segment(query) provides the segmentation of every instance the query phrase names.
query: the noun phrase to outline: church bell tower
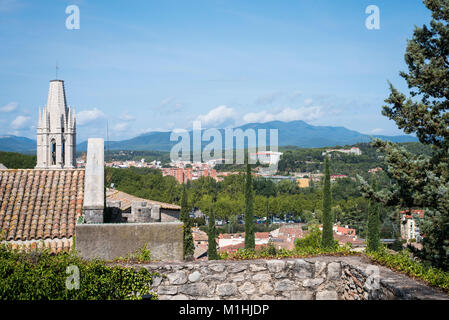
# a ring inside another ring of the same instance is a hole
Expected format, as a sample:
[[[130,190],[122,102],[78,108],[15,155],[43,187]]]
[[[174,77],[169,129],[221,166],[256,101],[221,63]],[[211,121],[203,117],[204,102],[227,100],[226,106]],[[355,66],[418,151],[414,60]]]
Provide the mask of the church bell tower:
[[[39,108],[39,114],[37,132],[37,162],[36,169],[67,169],[76,167],[76,160],[75,156],[76,150],[76,126],[75,113],[73,109],[67,107],[64,84],[64,80],[52,80],[50,83],[47,104],[43,109]]]

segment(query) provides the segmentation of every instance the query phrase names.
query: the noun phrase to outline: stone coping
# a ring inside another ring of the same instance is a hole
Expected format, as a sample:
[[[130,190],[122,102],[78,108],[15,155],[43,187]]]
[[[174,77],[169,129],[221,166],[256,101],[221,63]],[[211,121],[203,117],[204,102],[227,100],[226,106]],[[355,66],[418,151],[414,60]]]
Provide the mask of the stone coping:
[[[225,286],[230,286],[232,294],[224,295],[225,299],[250,299],[254,296],[260,299],[302,299],[311,300],[323,298],[335,300],[342,300],[349,299],[345,291],[358,292],[356,300],[378,299],[385,300],[393,299],[406,300],[449,300],[449,295],[442,290],[428,286],[422,281],[414,279],[383,266],[375,264],[365,256],[324,256],[301,258],[239,260],[223,260],[180,262],[156,262],[137,264],[119,263],[125,266],[139,268],[145,268],[150,271],[166,275],[168,280],[159,280],[156,288],[162,299],[210,299],[221,297],[220,290]],[[366,270],[378,269],[378,277],[381,289],[379,294],[372,294],[368,281],[370,275]],[[214,286],[217,288],[214,294],[204,288],[204,297],[186,294],[183,292],[193,286],[200,288],[201,284],[208,287]],[[266,278],[267,271],[270,275],[265,283],[250,281],[259,272]],[[273,294],[257,295],[258,289],[264,287],[273,289]],[[275,291],[282,287],[286,283],[293,288],[280,293]],[[339,276],[331,275],[331,271],[336,265],[340,266]],[[184,274],[186,278],[184,282],[172,283],[172,278],[177,279]],[[236,282],[235,272],[242,274],[240,282]],[[308,272],[298,278],[298,270]],[[256,292],[246,295],[242,292],[249,288],[249,292]],[[316,283],[315,287],[310,290],[310,283]],[[320,281],[324,276],[324,282]]]

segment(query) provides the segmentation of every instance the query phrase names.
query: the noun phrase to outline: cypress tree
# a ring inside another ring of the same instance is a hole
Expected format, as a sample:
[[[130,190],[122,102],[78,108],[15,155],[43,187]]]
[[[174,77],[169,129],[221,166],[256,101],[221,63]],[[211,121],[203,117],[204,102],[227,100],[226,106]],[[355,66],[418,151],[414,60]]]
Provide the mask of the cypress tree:
[[[254,202],[253,187],[252,183],[251,168],[248,160],[247,162],[247,169],[245,185],[245,249],[255,249],[255,244],[254,223]]]
[[[367,237],[367,251],[373,252],[378,250],[380,245],[380,221],[379,212],[380,208],[378,203],[371,199],[370,202],[368,214],[368,219],[367,228],[368,232]],[[374,191],[377,191],[377,182],[374,173],[372,180],[372,187]]]
[[[270,223],[270,219],[269,204],[269,198],[267,195],[266,200],[266,225],[268,226]]]
[[[431,11],[432,17],[429,26],[415,27],[413,37],[407,41],[405,60],[409,72],[400,72],[401,77],[406,80],[409,90],[409,96],[400,92],[390,82],[390,95],[385,101],[387,105],[383,106],[382,114],[390,119],[395,121],[398,127],[408,134],[414,133],[422,144],[432,146],[432,155],[414,154],[393,143],[379,140],[375,140],[373,144],[384,156],[388,168],[387,172],[394,182],[391,189],[374,192],[366,182],[362,181],[365,196],[373,198],[387,206],[396,206],[400,209],[407,208],[420,208],[425,210],[424,220],[419,225],[423,235],[422,250],[417,253],[420,258],[439,268],[449,270],[449,76],[449,0],[423,0],[425,6]]]
[[[211,260],[217,260],[218,256],[216,246],[216,242],[217,232],[215,224],[215,215],[213,211],[213,205],[211,205],[209,217],[208,234],[208,259]]]
[[[194,247],[193,236],[191,228],[192,228],[192,224],[191,220],[189,216],[190,211],[188,206],[187,191],[184,185],[181,201],[181,205],[180,220],[184,223],[183,234],[184,256],[185,259],[192,259],[194,252]]]
[[[325,172],[323,192],[323,201],[322,226],[323,224],[322,240],[321,244],[323,249],[332,249],[335,245],[333,237],[333,219],[331,207],[331,193],[330,182],[329,161],[327,153],[325,159]]]

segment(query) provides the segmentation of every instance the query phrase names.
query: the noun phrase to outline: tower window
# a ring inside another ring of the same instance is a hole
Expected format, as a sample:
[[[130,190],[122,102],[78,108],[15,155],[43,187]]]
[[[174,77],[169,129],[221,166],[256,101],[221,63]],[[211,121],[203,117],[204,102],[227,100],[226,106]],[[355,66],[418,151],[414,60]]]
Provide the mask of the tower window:
[[[62,144],[62,163],[65,164],[65,141],[63,141]]]
[[[56,165],[56,143],[54,139],[52,139],[51,144],[51,163],[52,165]]]

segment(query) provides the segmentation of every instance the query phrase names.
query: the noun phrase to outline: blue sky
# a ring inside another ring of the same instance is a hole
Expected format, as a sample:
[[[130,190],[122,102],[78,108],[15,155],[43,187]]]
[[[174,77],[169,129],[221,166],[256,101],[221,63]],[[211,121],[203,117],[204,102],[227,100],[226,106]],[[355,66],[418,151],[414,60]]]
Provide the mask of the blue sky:
[[[201,120],[204,127],[226,127],[251,122],[302,120],[315,125],[342,126],[368,134],[401,134],[394,123],[381,115],[381,108],[388,93],[388,79],[405,92],[406,84],[398,74],[406,68],[403,58],[407,39],[412,36],[414,25],[428,24],[431,15],[420,0],[365,0],[227,1],[92,1],[62,1],[0,0],[0,134],[11,134],[35,138],[38,107],[46,105],[49,80],[54,79],[56,61],[59,66],[59,79],[64,79],[68,104],[76,108],[78,141],[91,137],[105,137],[107,120],[111,139],[120,140],[150,131],[168,131],[177,128],[192,128],[192,121]],[[367,5],[377,5],[380,10],[380,30],[368,30],[365,26]],[[67,5],[77,5],[80,11],[80,30],[67,30],[65,22],[68,16],[65,12]]]

